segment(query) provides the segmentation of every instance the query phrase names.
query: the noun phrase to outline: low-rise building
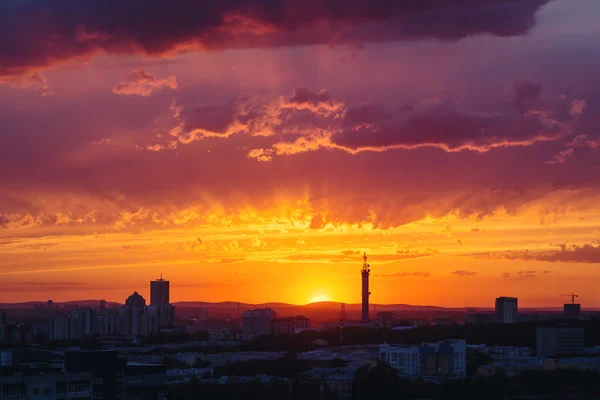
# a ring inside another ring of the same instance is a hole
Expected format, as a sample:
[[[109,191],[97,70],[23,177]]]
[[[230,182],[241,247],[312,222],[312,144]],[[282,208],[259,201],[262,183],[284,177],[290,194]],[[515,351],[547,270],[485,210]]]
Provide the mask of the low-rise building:
[[[308,329],[312,326],[309,318],[302,316],[297,316],[295,317],[278,318],[273,320],[273,335],[291,335],[296,333],[302,330]]]
[[[250,340],[259,336],[271,334],[272,330],[272,322],[276,317],[276,313],[272,309],[267,308],[263,309],[258,309],[245,311],[243,314],[243,340]]]
[[[540,357],[553,357],[559,355],[572,355],[584,353],[584,329],[580,327],[536,327],[536,355]]]
[[[389,363],[391,367],[397,369],[400,375],[411,377],[436,376],[452,377],[456,378],[466,376],[466,340],[447,340],[436,343],[426,343],[419,345],[395,345],[385,344],[380,347],[380,360]]]

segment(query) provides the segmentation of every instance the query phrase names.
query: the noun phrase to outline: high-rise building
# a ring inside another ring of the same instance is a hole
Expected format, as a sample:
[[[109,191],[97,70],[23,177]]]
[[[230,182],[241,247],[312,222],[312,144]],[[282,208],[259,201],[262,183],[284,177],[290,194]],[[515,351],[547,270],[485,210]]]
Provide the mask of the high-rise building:
[[[50,340],[66,340],[70,339],[69,324],[69,316],[59,316],[51,319],[50,335],[49,336]]]
[[[272,309],[267,308],[263,309],[258,309],[245,311],[243,314],[243,336],[244,340],[250,340],[256,337],[263,335],[271,334],[272,321],[276,318],[276,313]]]
[[[144,298],[135,291],[125,302],[125,306],[121,307],[120,312],[123,318],[123,332],[125,335],[140,336],[145,336],[148,332],[148,322],[146,314],[146,302]]]
[[[170,282],[163,279],[161,275],[159,279],[150,282],[151,301],[148,308],[149,322],[149,332],[158,332],[162,326],[171,326],[175,324],[175,307],[169,303]]]
[[[159,306],[165,304],[169,304],[169,290],[170,282],[163,279],[161,273],[161,277],[159,279],[150,282],[150,306]]]
[[[96,330],[99,335],[119,335],[123,334],[123,316],[119,312],[119,310],[115,309],[113,310],[104,310],[99,312],[96,319]]]
[[[96,331],[96,316],[94,311],[90,309],[78,309],[72,311],[69,317],[69,339],[79,339],[92,336]]]
[[[370,294],[369,287],[370,265],[367,262],[367,257],[365,251],[363,258],[363,264],[361,272],[362,282],[362,322],[365,323],[369,322],[369,298]]]
[[[518,299],[513,297],[498,297],[495,302],[495,310],[496,314],[497,322],[504,324],[518,323]]]
[[[559,355],[571,355],[583,353],[584,349],[584,329],[580,327],[536,327],[536,353],[538,357],[553,357]]]
[[[463,338],[462,340],[447,340],[436,343],[424,343],[420,345],[395,345],[385,344],[380,346],[380,360],[388,363],[402,375],[415,377],[420,376],[440,376],[460,378],[466,376],[466,342]]]

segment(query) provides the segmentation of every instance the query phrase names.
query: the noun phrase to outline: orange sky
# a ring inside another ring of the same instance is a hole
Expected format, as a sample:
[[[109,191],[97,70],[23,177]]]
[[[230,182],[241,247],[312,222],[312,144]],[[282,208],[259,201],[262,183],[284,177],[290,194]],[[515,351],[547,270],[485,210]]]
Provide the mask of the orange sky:
[[[27,227],[3,230],[4,238],[0,267],[3,284],[11,290],[2,292],[2,301],[101,299],[123,301],[134,289],[147,296],[149,282],[161,273],[171,281],[173,302],[190,300],[259,302],[278,301],[300,304],[327,299],[348,303],[359,302],[361,253],[367,251],[372,267],[372,302],[442,305],[447,306],[491,306],[496,295],[519,296],[522,306],[556,306],[562,303],[559,293],[576,291],[584,304],[599,305],[594,280],[600,278],[600,270],[593,265],[538,261],[510,259],[502,253],[518,254],[525,251],[554,254],[557,250],[553,243],[567,242],[584,246],[590,237],[598,236],[599,210],[578,211],[578,202],[585,204],[585,192],[562,191],[519,207],[513,216],[501,208],[482,220],[474,216],[449,214],[439,218],[426,218],[396,227],[377,229],[368,219],[359,223],[329,222],[318,228],[310,227],[313,215],[306,205],[262,211],[246,209],[236,214],[216,212],[202,216],[193,210],[185,210],[171,216],[172,226],[163,229],[142,211],[138,216],[121,215],[106,232],[82,234],[76,223],[36,228],[48,230],[49,236],[26,238]],[[569,197],[572,207],[549,214],[545,204]],[[56,228],[62,230],[61,236],[51,235]],[[547,218],[549,224],[540,224],[540,218]]]

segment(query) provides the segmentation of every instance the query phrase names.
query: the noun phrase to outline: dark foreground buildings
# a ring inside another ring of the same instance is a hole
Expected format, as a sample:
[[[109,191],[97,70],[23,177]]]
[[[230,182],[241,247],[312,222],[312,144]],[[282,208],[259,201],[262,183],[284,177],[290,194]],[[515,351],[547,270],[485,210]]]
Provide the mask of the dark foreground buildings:
[[[0,383],[0,400],[11,399],[25,400],[84,399],[109,400],[163,400],[167,379],[165,366],[161,365],[150,365],[130,364],[115,351],[74,351],[63,354],[36,349],[1,350]]]

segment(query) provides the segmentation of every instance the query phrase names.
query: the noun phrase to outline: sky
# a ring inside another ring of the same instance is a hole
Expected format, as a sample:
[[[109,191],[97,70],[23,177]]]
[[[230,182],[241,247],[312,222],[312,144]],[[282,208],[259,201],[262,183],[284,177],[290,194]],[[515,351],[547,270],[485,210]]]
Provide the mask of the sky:
[[[516,296],[524,307],[558,306],[571,300],[558,294],[577,292],[583,307],[600,307],[600,137],[600,29],[598,0],[429,0],[425,1],[295,0],[118,1],[4,0],[0,4],[0,302],[100,299],[123,302],[135,289],[148,298],[149,281],[162,275],[171,282],[171,300],[309,303],[313,301],[360,302],[360,270],[364,251],[371,265],[371,302],[465,307],[491,306],[497,296]]]

